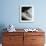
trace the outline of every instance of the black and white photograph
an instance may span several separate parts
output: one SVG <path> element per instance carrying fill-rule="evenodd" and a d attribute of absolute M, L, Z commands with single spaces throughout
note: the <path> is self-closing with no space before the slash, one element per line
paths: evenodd
<path fill-rule="evenodd" d="M 32 22 L 34 17 L 34 11 L 33 6 L 29 5 L 21 5 L 20 8 L 20 22 Z"/>

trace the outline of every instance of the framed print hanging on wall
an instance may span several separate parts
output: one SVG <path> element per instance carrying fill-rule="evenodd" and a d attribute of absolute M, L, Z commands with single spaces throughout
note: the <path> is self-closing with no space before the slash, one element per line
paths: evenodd
<path fill-rule="evenodd" d="M 20 8 L 20 22 L 33 22 L 34 20 L 34 7 L 31 5 L 21 5 Z"/>

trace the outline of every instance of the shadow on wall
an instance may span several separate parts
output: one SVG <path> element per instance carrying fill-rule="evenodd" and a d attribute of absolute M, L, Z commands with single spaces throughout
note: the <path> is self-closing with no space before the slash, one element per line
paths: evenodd
<path fill-rule="evenodd" d="M 0 43 L 2 43 L 2 40 L 3 32 L 7 31 L 2 29 L 6 28 L 7 27 L 3 24 L 0 24 Z"/>

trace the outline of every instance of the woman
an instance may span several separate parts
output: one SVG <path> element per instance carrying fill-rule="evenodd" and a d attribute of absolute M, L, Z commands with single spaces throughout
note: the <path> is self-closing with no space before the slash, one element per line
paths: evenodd
<path fill-rule="evenodd" d="M 32 7 L 22 7 L 22 14 L 21 19 L 24 20 L 30 20 L 32 17 Z"/>

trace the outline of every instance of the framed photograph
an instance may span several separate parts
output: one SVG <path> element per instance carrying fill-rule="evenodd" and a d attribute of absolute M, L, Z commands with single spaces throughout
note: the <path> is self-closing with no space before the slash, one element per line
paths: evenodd
<path fill-rule="evenodd" d="M 34 7 L 31 5 L 21 5 L 20 8 L 20 22 L 33 22 L 34 20 Z"/>

